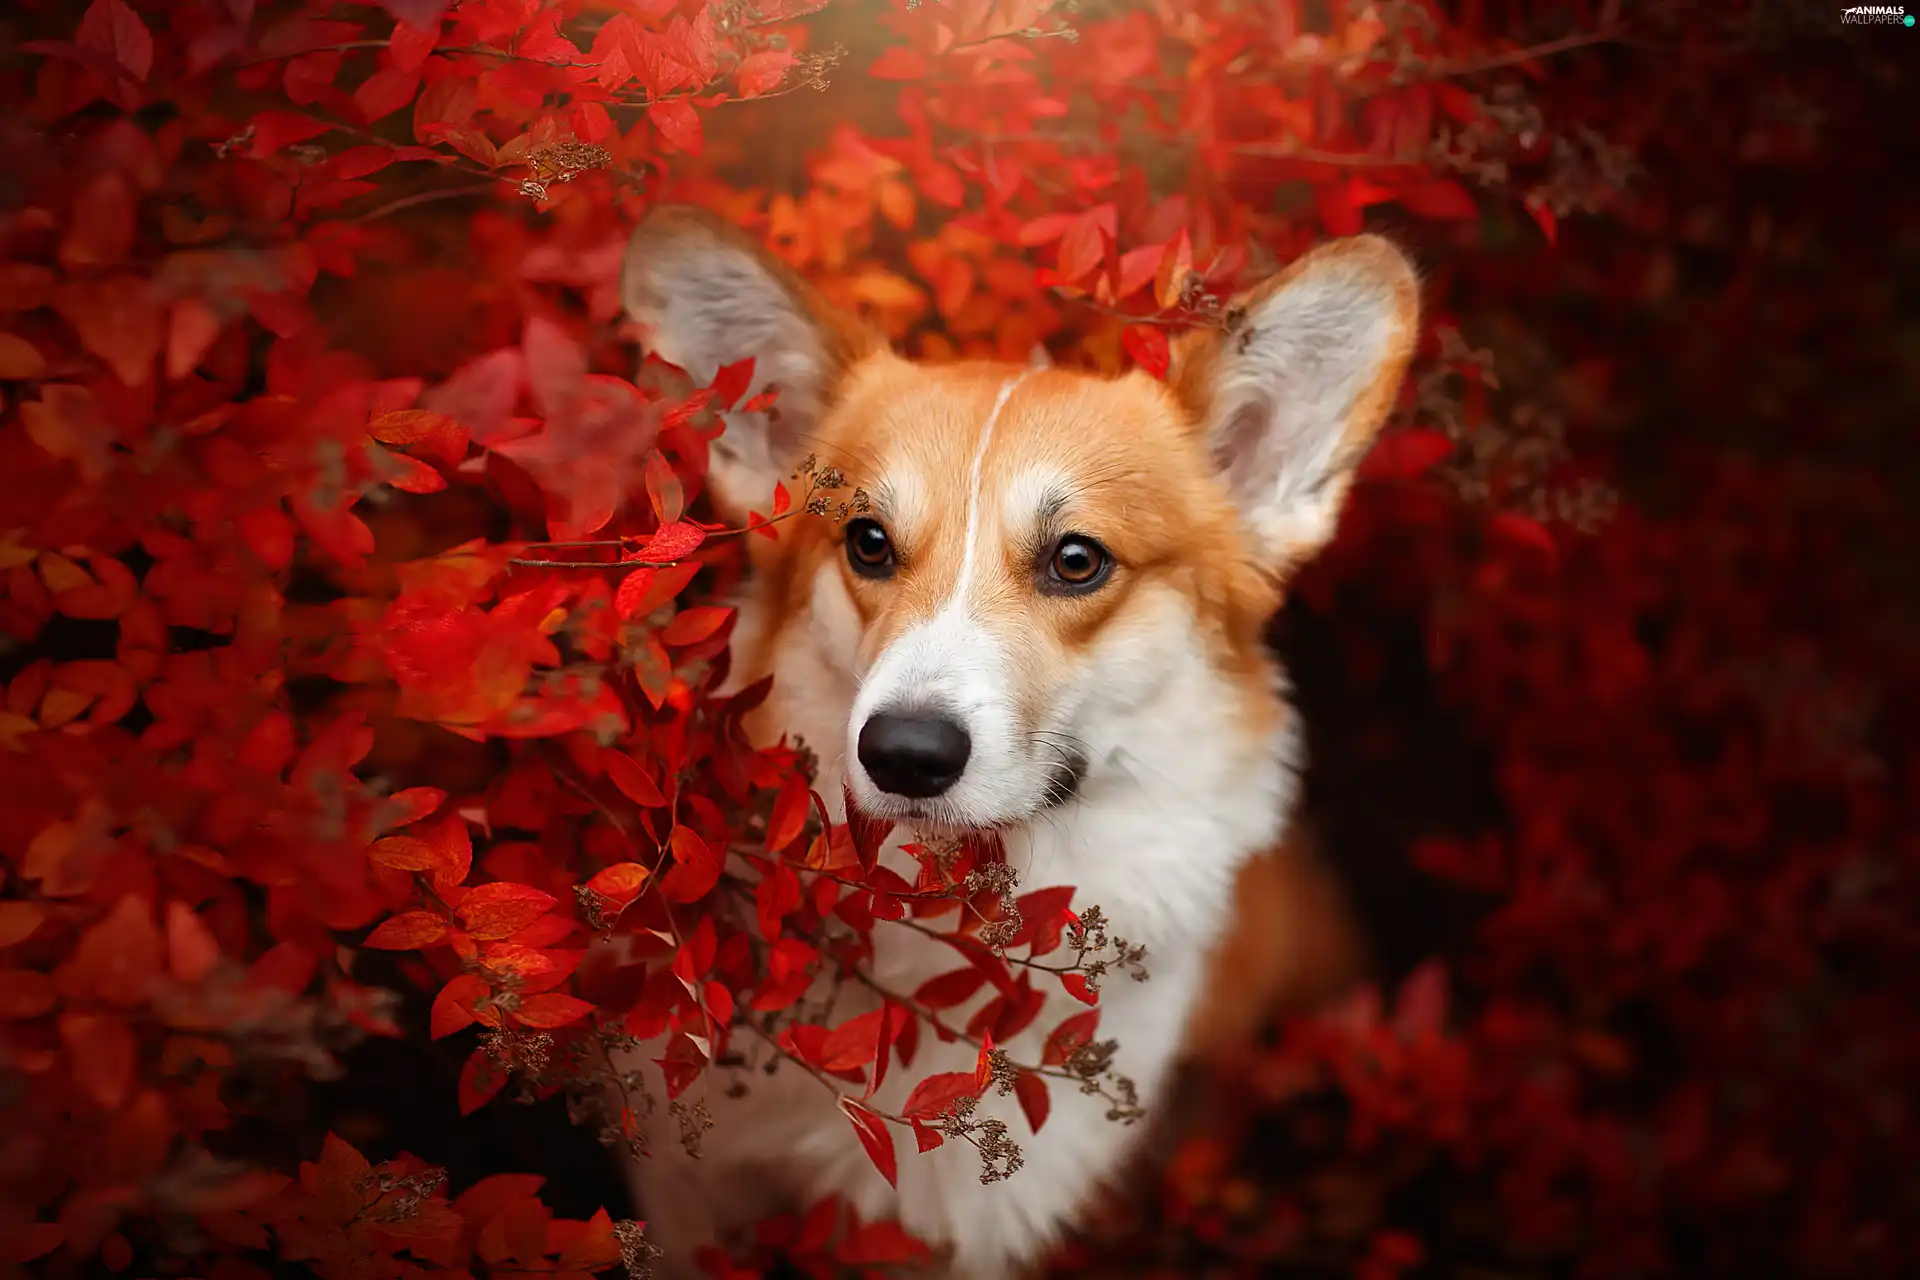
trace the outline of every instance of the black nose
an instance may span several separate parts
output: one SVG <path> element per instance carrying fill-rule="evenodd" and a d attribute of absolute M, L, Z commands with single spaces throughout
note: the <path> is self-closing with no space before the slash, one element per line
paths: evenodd
<path fill-rule="evenodd" d="M 936 796 L 948 790 L 963 772 L 970 755 L 970 736 L 957 722 L 938 716 L 909 714 L 874 714 L 859 731 L 857 756 L 876 786 L 887 793 L 919 799 Z"/>

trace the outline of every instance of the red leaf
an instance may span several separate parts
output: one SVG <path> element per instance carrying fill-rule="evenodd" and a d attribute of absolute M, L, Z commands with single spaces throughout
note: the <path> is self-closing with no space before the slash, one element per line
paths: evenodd
<path fill-rule="evenodd" d="M 394 916 L 382 922 L 366 939 L 363 945 L 373 949 L 394 950 L 413 950 L 433 945 L 446 937 L 450 926 L 437 912 L 413 911 Z"/>
<path fill-rule="evenodd" d="M 1170 348 L 1164 329 L 1153 325 L 1131 325 L 1122 333 L 1122 346 L 1134 362 L 1157 379 L 1164 380 L 1170 368 Z"/>
<path fill-rule="evenodd" d="M 1063 283 L 1074 284 L 1080 282 L 1101 263 L 1106 251 L 1106 240 L 1102 230 L 1098 211 L 1089 211 L 1077 216 L 1060 240 L 1056 269 Z"/>
<path fill-rule="evenodd" d="M 1062 1021 L 1049 1036 L 1043 1053 L 1042 1064 L 1048 1066 L 1055 1066 L 1063 1064 L 1074 1050 L 1090 1042 L 1098 1027 L 1100 1012 L 1096 1009 L 1072 1016 Z"/>
<path fill-rule="evenodd" d="M 751 384 L 755 365 L 753 356 L 719 368 L 711 386 L 713 394 L 712 403 L 719 409 L 731 409 Z"/>
<path fill-rule="evenodd" d="M 944 1140 L 943 1135 L 937 1130 L 931 1128 L 918 1119 L 909 1119 L 916 1141 L 918 1151 L 923 1154 L 941 1146 Z"/>
<path fill-rule="evenodd" d="M 827 1071 L 851 1071 L 863 1068 L 874 1062 L 884 1047 L 885 1033 L 885 1008 L 854 1017 L 832 1029 L 819 1050 L 816 1065 Z"/>
<path fill-rule="evenodd" d="M 1512 545 L 1527 547 L 1545 554 L 1549 559 L 1558 559 L 1559 547 L 1551 531 L 1542 522 L 1515 512 L 1502 512 L 1488 521 L 1487 532 Z"/>
<path fill-rule="evenodd" d="M 657 129 L 674 147 L 690 156 L 699 156 L 703 148 L 703 132 L 699 117 L 692 105 L 683 99 L 670 99 L 653 103 L 648 110 L 649 117 Z"/>
<path fill-rule="evenodd" d="M 604 142 L 614 131 L 614 124 L 604 105 L 598 102 L 588 101 L 575 103 L 569 114 L 570 123 L 577 138 L 582 141 L 596 144 Z"/>
<path fill-rule="evenodd" d="M 917 1084 L 903 1106 L 902 1114 L 911 1119 L 935 1120 L 960 1098 L 979 1096 L 980 1091 L 974 1072 L 946 1072 L 929 1076 Z"/>
<path fill-rule="evenodd" d="M 741 96 L 749 98 L 771 91 L 779 87 L 787 71 L 798 62 L 795 55 L 786 50 L 764 50 L 749 55 L 741 61 L 735 72 L 737 89 Z"/>
<path fill-rule="evenodd" d="M 706 532 L 698 527 L 683 521 L 677 521 L 662 526 L 653 533 L 646 543 L 631 554 L 632 559 L 651 562 L 669 562 L 681 560 L 700 548 L 706 538 Z"/>
<path fill-rule="evenodd" d="M 992 1054 L 995 1046 L 993 1037 L 990 1030 L 985 1036 L 980 1046 L 976 1061 L 974 1076 L 976 1093 L 984 1094 L 992 1079 Z"/>
<path fill-rule="evenodd" d="M 986 974 L 979 969 L 970 967 L 944 974 L 928 980 L 915 991 L 912 998 L 916 1003 L 933 1010 L 943 1010 L 960 1004 L 975 994 L 986 981 Z"/>
<path fill-rule="evenodd" d="M 507 1081 L 507 1074 L 492 1061 L 484 1048 L 476 1048 L 463 1066 L 457 1088 L 458 1105 L 462 1115 L 471 1115 L 500 1093 Z"/>
<path fill-rule="evenodd" d="M 870 872 L 875 864 L 879 850 L 891 832 L 894 824 L 889 820 L 871 818 L 859 810 L 850 788 L 843 785 L 843 790 L 848 830 L 857 857 L 863 870 Z"/>
<path fill-rule="evenodd" d="M 248 154 L 255 159 L 265 159 L 296 143 L 305 141 L 327 131 L 330 126 L 324 121 L 289 111 L 269 110 L 253 117 L 248 126 L 252 135 Z"/>
<path fill-rule="evenodd" d="M 622 793 L 639 805 L 650 808 L 665 807 L 667 800 L 644 767 L 627 755 L 614 749 L 606 749 L 602 757 L 609 778 Z"/>
<path fill-rule="evenodd" d="M 523 997 L 518 1008 L 512 1011 L 512 1016 L 523 1025 L 540 1028 L 556 1028 L 569 1025 L 582 1019 L 596 1008 L 593 1004 L 573 996 L 561 993 L 549 993 Z"/>
<path fill-rule="evenodd" d="M 1037 1072 L 1023 1071 L 1016 1077 L 1015 1092 L 1032 1131 L 1037 1134 L 1050 1114 L 1050 1093 L 1044 1080 Z"/>
<path fill-rule="evenodd" d="M 805 778 L 795 774 L 786 780 L 776 798 L 769 821 L 766 847 L 769 854 L 778 854 L 789 847 L 804 831 L 810 808 L 810 794 Z"/>
<path fill-rule="evenodd" d="M 152 35 L 138 15 L 122 0 L 95 0 L 82 19 L 75 38 L 80 48 L 99 54 L 127 72 L 136 81 L 144 83 L 150 73 L 154 50 Z"/>
<path fill-rule="evenodd" d="M 685 508 L 683 487 L 677 475 L 664 457 L 656 451 L 648 455 L 645 466 L 645 481 L 651 505 L 658 520 L 663 526 L 679 521 Z"/>
<path fill-rule="evenodd" d="M 1017 236 L 1018 244 L 1032 248 L 1057 241 L 1073 226 L 1079 215 L 1072 213 L 1054 213 L 1040 216 L 1022 225 Z"/>
<path fill-rule="evenodd" d="M 416 70 L 403 70 L 397 67 L 388 67 L 377 70 L 354 91 L 353 99 L 365 122 L 370 124 L 378 121 L 411 103 L 420 89 L 422 75 Z"/>
<path fill-rule="evenodd" d="M 447 791 L 432 787 L 414 787 L 395 792 L 384 800 L 385 829 L 403 827 L 432 815 L 447 799 Z"/>
<path fill-rule="evenodd" d="M 756 913 L 763 937 L 771 941 L 780 937 L 782 920 L 801 905 L 801 888 L 796 873 L 786 863 L 775 863 L 762 878 L 755 891 Z"/>
<path fill-rule="evenodd" d="M 1090 989 L 1086 977 L 1079 973 L 1065 973 L 1060 975 L 1060 980 L 1064 989 L 1076 999 L 1088 1005 L 1097 1005 L 1098 995 Z"/>
<path fill-rule="evenodd" d="M 875 1166 L 891 1186 L 897 1187 L 897 1157 L 892 1136 L 883 1119 L 870 1110 L 849 1098 L 842 1096 L 838 1104 L 850 1120 L 863 1147 Z"/>
<path fill-rule="evenodd" d="M 1557 218 L 1553 210 L 1540 197 L 1529 197 L 1524 204 L 1550 245 L 1557 245 Z"/>
<path fill-rule="evenodd" d="M 491 995 L 491 989 L 485 981 L 476 974 L 463 974 L 454 977 L 443 986 L 434 999 L 430 1015 L 430 1038 L 438 1039 L 463 1029 L 476 1020 L 471 1006 Z"/>
<path fill-rule="evenodd" d="M 670 902 L 689 903 L 703 898 L 717 884 L 722 868 L 722 857 L 694 832 L 685 826 L 676 826 L 670 836 L 670 847 L 676 865 L 669 869 L 660 886 L 660 891 Z"/>

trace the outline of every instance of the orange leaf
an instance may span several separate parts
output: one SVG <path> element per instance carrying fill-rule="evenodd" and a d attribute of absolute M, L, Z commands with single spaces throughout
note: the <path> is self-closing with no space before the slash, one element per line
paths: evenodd
<path fill-rule="evenodd" d="M 647 868 L 636 862 L 622 862 L 603 868 L 588 880 L 587 885 L 594 892 L 623 906 L 638 895 L 650 874 Z"/>
<path fill-rule="evenodd" d="M 559 1028 L 578 1021 L 595 1010 L 595 1006 L 587 1001 L 562 993 L 550 993 L 523 997 L 518 1008 L 512 1011 L 512 1016 L 524 1025 L 541 1028 Z"/>
<path fill-rule="evenodd" d="M 392 950 L 413 950 L 433 945 L 446 937 L 449 927 L 445 919 L 437 913 L 423 910 L 403 913 L 385 920 L 369 934 L 363 945 L 373 949 Z"/>
<path fill-rule="evenodd" d="M 447 859 L 444 851 L 423 839 L 409 836 L 390 836 L 376 841 L 367 851 L 368 860 L 375 865 L 402 872 L 428 872 L 446 865 Z"/>
<path fill-rule="evenodd" d="M 728 606 L 696 606 L 679 612 L 660 632 L 662 642 L 671 646 L 689 646 L 709 640 L 733 617 L 735 610 Z"/>
<path fill-rule="evenodd" d="M 551 895 L 527 885 L 501 882 L 482 885 L 470 891 L 459 903 L 458 913 L 475 939 L 486 940 L 507 937 L 547 913 L 556 901 Z"/>

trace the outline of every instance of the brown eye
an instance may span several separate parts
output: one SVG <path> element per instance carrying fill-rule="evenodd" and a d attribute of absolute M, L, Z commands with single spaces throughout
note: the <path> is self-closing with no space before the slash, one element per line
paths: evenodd
<path fill-rule="evenodd" d="M 1048 562 L 1048 577 L 1055 588 L 1076 592 L 1092 590 L 1104 582 L 1111 568 L 1111 558 L 1106 549 L 1093 539 L 1078 535 L 1068 535 L 1057 544 Z"/>
<path fill-rule="evenodd" d="M 845 544 L 848 561 L 855 572 L 865 577 L 880 578 L 891 576 L 895 560 L 894 551 L 889 537 L 883 527 L 875 521 L 863 518 L 849 522 L 845 530 Z"/>

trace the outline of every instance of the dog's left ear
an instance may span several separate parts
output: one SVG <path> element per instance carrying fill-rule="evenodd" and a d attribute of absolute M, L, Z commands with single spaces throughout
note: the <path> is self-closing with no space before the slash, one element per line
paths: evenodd
<path fill-rule="evenodd" d="M 1278 566 L 1313 554 L 1332 537 L 1355 468 L 1387 418 L 1414 350 L 1419 325 L 1419 284 L 1414 268 L 1398 248 L 1382 237 L 1366 235 L 1324 244 L 1234 303 L 1224 328 L 1188 334 L 1177 350 L 1169 383 L 1203 434 L 1205 447 L 1265 557 Z"/>

